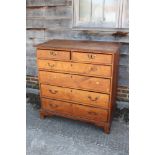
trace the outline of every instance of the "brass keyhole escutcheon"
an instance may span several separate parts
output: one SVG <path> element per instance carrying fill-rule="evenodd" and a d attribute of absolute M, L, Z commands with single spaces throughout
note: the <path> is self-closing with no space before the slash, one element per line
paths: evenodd
<path fill-rule="evenodd" d="M 99 97 L 95 97 L 94 99 L 90 96 L 87 97 L 92 101 L 96 101 L 100 98 Z"/>
<path fill-rule="evenodd" d="M 48 63 L 48 66 L 52 68 L 53 67 L 56 65 Z"/>
<path fill-rule="evenodd" d="M 49 92 L 52 94 L 55 94 L 59 92 L 56 90 L 51 90 L 50 88 Z"/>

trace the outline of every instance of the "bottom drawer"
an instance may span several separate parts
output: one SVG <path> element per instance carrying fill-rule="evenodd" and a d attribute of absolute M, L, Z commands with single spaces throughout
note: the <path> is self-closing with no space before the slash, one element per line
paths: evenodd
<path fill-rule="evenodd" d="M 59 113 L 70 114 L 72 113 L 71 104 L 66 102 L 59 101 L 53 100 L 42 98 L 42 109 L 50 111 L 59 112 Z"/>
<path fill-rule="evenodd" d="M 62 101 L 60 101 L 49 99 L 42 98 L 42 109 L 45 110 L 53 112 L 56 112 L 60 114 L 69 114 L 71 116 L 78 118 L 78 117 L 81 118 L 98 122 L 104 122 L 108 121 L 108 110 L 107 110 L 96 108 L 80 105 L 70 103 Z"/>
<path fill-rule="evenodd" d="M 105 121 L 105 123 L 108 119 L 108 111 L 103 109 L 89 107 L 80 105 L 72 105 L 73 107 L 73 115 L 78 117 L 85 118 L 95 121 Z"/>

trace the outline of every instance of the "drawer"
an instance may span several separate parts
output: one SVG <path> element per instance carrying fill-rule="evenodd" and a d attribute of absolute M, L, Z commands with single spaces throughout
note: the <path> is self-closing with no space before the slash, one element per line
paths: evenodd
<path fill-rule="evenodd" d="M 40 83 L 53 85 L 67 87 L 73 88 L 86 90 L 90 90 L 94 91 L 101 92 L 109 93 L 110 91 L 110 79 L 96 78 L 92 77 L 88 77 L 84 76 L 74 75 L 59 73 L 50 72 L 40 71 L 39 73 L 39 77 Z"/>
<path fill-rule="evenodd" d="M 70 52 L 69 51 L 65 51 L 51 50 L 37 50 L 37 58 L 40 59 L 49 59 L 64 60 L 70 60 Z"/>
<path fill-rule="evenodd" d="M 72 55 L 72 60 L 75 61 L 82 62 L 86 62 L 100 64 L 112 64 L 112 55 L 108 54 L 101 54 L 87 53 L 73 52 Z"/>
<path fill-rule="evenodd" d="M 104 66 L 100 65 L 84 64 L 80 63 L 64 62 L 59 61 L 45 60 L 38 60 L 38 68 L 44 70 L 49 70 L 65 72 L 69 72 L 73 73 L 93 76 L 106 77 L 111 77 L 112 73 L 112 66 L 107 66 L 109 65 Z"/>
<path fill-rule="evenodd" d="M 71 114 L 72 113 L 71 104 L 66 102 L 59 101 L 53 100 L 43 98 L 41 99 L 42 101 L 42 109 L 50 111 L 58 112 L 63 113 Z"/>
<path fill-rule="evenodd" d="M 96 121 L 105 121 L 105 123 L 108 119 L 108 111 L 103 109 L 89 107 L 80 105 L 72 105 L 73 109 L 73 115 L 78 117 L 85 118 Z"/>
<path fill-rule="evenodd" d="M 42 83 L 41 88 L 41 93 L 42 97 L 46 97 L 56 99 L 68 101 L 70 101 L 74 102 L 88 105 L 92 105 L 101 107 L 105 108 L 109 108 L 109 95 L 105 94 L 91 92 L 78 90 L 66 88 L 58 87 L 54 86 L 44 85 Z"/>

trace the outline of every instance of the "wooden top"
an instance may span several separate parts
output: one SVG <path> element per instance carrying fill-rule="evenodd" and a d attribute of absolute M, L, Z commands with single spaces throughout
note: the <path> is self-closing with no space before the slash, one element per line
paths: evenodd
<path fill-rule="evenodd" d="M 94 51 L 99 52 L 109 52 L 113 53 L 117 52 L 120 46 L 120 44 L 118 43 L 109 42 L 93 41 L 74 40 L 51 40 L 44 43 L 36 45 L 37 49 L 56 49 L 63 50 L 82 51 L 89 52 L 89 51 L 96 52 Z"/>

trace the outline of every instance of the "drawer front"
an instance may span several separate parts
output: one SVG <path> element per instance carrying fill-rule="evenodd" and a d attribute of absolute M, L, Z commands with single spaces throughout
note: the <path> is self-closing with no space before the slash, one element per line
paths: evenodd
<path fill-rule="evenodd" d="M 45 110 L 57 112 L 71 114 L 72 113 L 71 104 L 66 102 L 59 101 L 53 100 L 42 98 L 42 108 Z"/>
<path fill-rule="evenodd" d="M 70 52 L 68 51 L 63 51 L 49 50 L 37 50 L 37 58 L 40 59 L 49 59 L 64 60 L 70 60 Z"/>
<path fill-rule="evenodd" d="M 82 104 L 91 105 L 97 106 L 105 108 L 109 108 L 109 95 L 105 94 L 96 93 L 92 92 L 78 90 L 66 88 L 58 87 L 54 86 L 44 85 L 42 83 L 41 88 L 41 93 L 42 97 L 46 97 L 56 99 L 62 100 L 69 101 L 77 102 Z"/>
<path fill-rule="evenodd" d="M 75 61 L 82 62 L 86 62 L 100 64 L 112 64 L 112 55 L 105 54 L 101 54 L 87 53 L 73 52 L 72 55 L 72 60 Z"/>
<path fill-rule="evenodd" d="M 74 88 L 87 90 L 91 90 L 93 91 L 109 93 L 110 91 L 110 79 L 96 78 L 83 76 L 75 75 L 66 74 L 50 72 L 40 71 L 39 74 L 39 78 L 41 83 L 46 84 L 54 85 L 59 86 Z"/>
<path fill-rule="evenodd" d="M 87 75 L 94 76 L 107 77 L 111 77 L 112 73 L 112 67 L 110 66 L 95 65 L 87 64 L 76 63 L 66 62 L 57 61 L 47 60 L 38 60 L 38 68 L 40 69 L 60 71 L 65 72 L 70 72 L 74 73 Z"/>
<path fill-rule="evenodd" d="M 108 111 L 103 109 L 89 107 L 85 106 L 77 105 L 72 105 L 73 107 L 73 115 L 79 117 L 83 118 L 87 118 L 95 121 L 105 121 L 105 123 L 108 119 Z"/>

